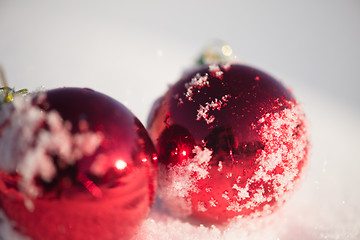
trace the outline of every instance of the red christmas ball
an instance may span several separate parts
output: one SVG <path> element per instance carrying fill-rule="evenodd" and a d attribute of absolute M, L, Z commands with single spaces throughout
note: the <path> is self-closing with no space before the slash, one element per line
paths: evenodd
<path fill-rule="evenodd" d="M 252 67 L 236 64 L 203 66 L 188 72 L 155 103 L 148 121 L 149 133 L 158 150 L 160 175 L 159 182 L 159 199 L 173 214 L 184 217 L 190 216 L 204 223 L 224 223 L 237 216 L 260 216 L 270 213 L 283 203 L 296 184 L 307 161 L 308 147 L 308 140 L 305 116 L 291 92 L 271 76 Z"/>
<path fill-rule="evenodd" d="M 49 239 L 129 239 L 146 217 L 153 203 L 157 184 L 157 157 L 154 146 L 145 129 L 138 119 L 124 106 L 110 97 L 89 89 L 71 88 L 62 88 L 36 94 L 35 96 L 18 97 L 11 103 L 5 104 L 0 107 L 0 184 L 0 208 L 15 225 L 16 229 L 35 240 Z"/>

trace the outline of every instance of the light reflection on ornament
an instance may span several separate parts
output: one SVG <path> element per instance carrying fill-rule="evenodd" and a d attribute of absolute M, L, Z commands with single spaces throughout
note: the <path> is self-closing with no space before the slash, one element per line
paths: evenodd
<path fill-rule="evenodd" d="M 120 159 L 115 162 L 115 167 L 119 170 L 124 170 L 127 166 L 127 164 L 124 160 Z"/>

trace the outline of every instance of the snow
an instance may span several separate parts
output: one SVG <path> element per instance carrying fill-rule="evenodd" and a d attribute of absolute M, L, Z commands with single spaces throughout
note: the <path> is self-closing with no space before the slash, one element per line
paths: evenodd
<path fill-rule="evenodd" d="M 195 224 L 177 219 L 171 216 L 165 215 L 157 209 L 155 209 L 144 223 L 139 233 L 133 238 L 137 240 L 143 239 L 160 240 L 170 239 L 174 240 L 191 239 L 196 239 L 217 240 L 221 239 L 228 240 L 241 239 L 254 240 L 263 239 L 280 240 L 278 233 L 281 232 L 283 221 L 281 217 L 283 213 L 280 213 L 259 219 L 239 219 L 233 222 L 228 227 L 210 226 L 206 226 L 199 224 Z"/>

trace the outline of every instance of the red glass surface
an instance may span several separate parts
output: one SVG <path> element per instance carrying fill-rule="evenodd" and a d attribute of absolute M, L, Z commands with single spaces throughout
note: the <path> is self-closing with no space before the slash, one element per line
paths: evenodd
<path fill-rule="evenodd" d="M 57 173 L 51 182 L 46 182 L 40 177 L 36 176 L 36 184 L 41 190 L 41 195 L 34 199 L 18 190 L 18 182 L 22 177 L 15 173 L 10 173 L 0 170 L 0 206 L 10 220 L 15 222 L 17 230 L 34 239 L 129 239 L 146 217 L 153 203 L 157 184 L 157 158 L 154 147 L 145 129 L 138 119 L 123 105 L 111 98 L 89 89 L 71 88 L 62 88 L 46 92 L 46 101 L 40 101 L 39 106 L 47 112 L 54 110 L 58 111 L 64 120 L 71 122 L 73 134 L 81 132 L 83 127 L 80 122 L 86 121 L 86 128 L 92 132 L 100 134 L 103 138 L 95 153 L 77 160 L 74 165 L 62 165 L 58 160 L 58 156 L 50 154 L 57 169 Z M 35 97 L 34 104 L 39 100 Z M 101 175 L 95 173 L 101 170 Z M 47 128 L 45 123 L 42 128 Z"/>
<path fill-rule="evenodd" d="M 307 160 L 308 142 L 305 117 L 293 96 L 282 84 L 267 74 L 254 68 L 237 64 L 231 65 L 220 65 L 202 66 L 188 72 L 176 83 L 154 105 L 148 121 L 148 131 L 158 150 L 160 167 L 159 196 L 162 202 L 173 214 L 184 217 L 192 217 L 203 223 L 224 223 L 236 216 L 260 216 L 271 212 L 286 199 L 287 193 L 292 190 L 300 175 Z"/>

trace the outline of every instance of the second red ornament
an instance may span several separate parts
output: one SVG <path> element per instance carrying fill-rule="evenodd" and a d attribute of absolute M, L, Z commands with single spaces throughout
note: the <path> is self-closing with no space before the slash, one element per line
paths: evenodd
<path fill-rule="evenodd" d="M 148 121 L 149 132 L 158 150 L 160 167 L 159 198 L 170 212 L 181 217 L 191 217 L 203 223 L 225 223 L 235 217 L 254 216 L 262 216 L 272 212 L 285 201 L 296 185 L 303 172 L 304 166 L 307 162 L 308 142 L 306 119 L 300 106 L 290 91 L 271 76 L 255 68 L 238 64 L 211 64 L 196 68 L 188 72 L 168 90 L 166 94 L 155 103 Z"/>

